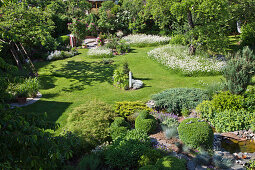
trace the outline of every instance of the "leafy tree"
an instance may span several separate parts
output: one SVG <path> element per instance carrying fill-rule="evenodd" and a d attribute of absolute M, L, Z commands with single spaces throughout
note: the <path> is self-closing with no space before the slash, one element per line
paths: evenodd
<path fill-rule="evenodd" d="M 171 25 L 171 18 L 173 25 L 175 21 L 177 21 L 183 24 L 183 22 L 187 23 L 189 27 L 186 28 L 186 32 L 189 38 L 190 44 L 190 53 L 194 54 L 198 45 L 200 45 L 205 48 L 214 51 L 221 51 L 226 43 L 227 39 L 225 35 L 226 27 L 225 22 L 227 21 L 229 14 L 229 4 L 227 0 L 167 0 L 169 1 L 155 0 L 156 1 L 149 0 L 146 5 L 151 12 L 152 17 L 158 19 L 156 20 L 162 27 L 170 23 Z M 162 8 L 162 13 L 157 11 Z M 166 7 L 160 7 L 163 3 Z M 162 16 L 164 16 L 162 20 L 158 18 Z M 169 21 L 164 21 L 168 19 Z"/>

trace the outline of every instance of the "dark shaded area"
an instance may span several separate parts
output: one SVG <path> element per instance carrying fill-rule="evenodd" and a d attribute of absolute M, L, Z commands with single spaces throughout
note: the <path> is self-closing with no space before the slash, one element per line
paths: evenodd
<path fill-rule="evenodd" d="M 29 106 L 22 109 L 23 112 L 33 112 L 38 114 L 42 114 L 46 113 L 47 115 L 47 120 L 54 122 L 56 122 L 63 113 L 72 103 L 70 102 L 63 102 L 47 101 L 43 101 L 41 100 Z M 30 110 L 27 110 L 28 109 Z"/>
<path fill-rule="evenodd" d="M 227 151 L 231 153 L 238 153 L 240 152 L 245 153 L 243 152 L 251 153 L 255 152 L 255 143 L 251 141 L 248 140 L 244 141 L 239 141 L 232 139 L 224 139 L 222 142 L 222 148 L 223 148 Z"/>
<path fill-rule="evenodd" d="M 59 69 L 55 70 L 57 69 L 53 65 L 47 66 L 45 67 L 45 71 L 51 73 L 48 75 L 40 75 L 39 78 L 42 90 L 43 89 L 50 89 L 55 87 L 55 84 L 54 84 L 57 79 L 56 77 L 64 78 L 69 79 L 71 83 L 68 87 L 64 87 L 63 90 L 69 92 L 77 90 L 84 90 L 84 86 L 86 85 L 93 86 L 94 81 L 95 82 L 101 82 L 99 83 L 106 82 L 112 84 L 112 78 L 114 71 L 115 70 L 117 66 L 114 64 L 107 64 L 100 62 L 96 62 L 76 61 L 68 61 L 68 63 L 66 64 L 62 64 Z M 43 67 L 49 63 L 40 63 L 39 67 Z"/>

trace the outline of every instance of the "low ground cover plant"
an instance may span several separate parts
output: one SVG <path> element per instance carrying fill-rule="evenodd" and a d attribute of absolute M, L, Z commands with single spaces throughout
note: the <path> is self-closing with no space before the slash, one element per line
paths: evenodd
<path fill-rule="evenodd" d="M 223 70 L 224 66 L 225 67 L 226 63 L 225 61 L 221 61 L 211 58 L 210 58 L 204 54 L 189 55 L 188 52 L 188 47 L 184 46 L 176 45 L 169 45 L 161 47 L 160 47 L 148 52 L 148 56 L 154 59 L 158 62 L 166 66 L 171 69 L 181 73 L 182 74 L 187 76 L 206 75 L 213 75 L 220 74 Z"/>
<path fill-rule="evenodd" d="M 200 103 L 204 100 L 210 99 L 209 98 L 206 91 L 196 88 L 171 88 L 173 89 L 169 89 L 157 94 L 152 96 L 152 100 L 154 100 L 156 109 L 161 110 L 166 110 L 170 113 L 181 114 L 182 109 L 184 108 L 189 109 L 193 109 Z"/>
<path fill-rule="evenodd" d="M 171 39 L 170 37 L 166 37 L 154 35 L 138 34 L 133 34 L 129 35 L 122 38 L 127 41 L 127 43 L 133 46 L 139 47 L 154 46 L 165 44 L 167 44 L 170 40 Z"/>
<path fill-rule="evenodd" d="M 109 58 L 113 57 L 113 55 L 112 50 L 103 46 L 102 47 L 100 46 L 98 47 L 97 47 L 89 49 L 88 54 L 87 52 L 88 56 L 89 56 L 97 58 Z"/>
<path fill-rule="evenodd" d="M 48 55 L 47 60 L 58 60 L 72 57 L 78 54 L 78 51 L 74 48 L 73 48 L 69 51 L 60 51 L 56 50 L 52 52 Z"/>

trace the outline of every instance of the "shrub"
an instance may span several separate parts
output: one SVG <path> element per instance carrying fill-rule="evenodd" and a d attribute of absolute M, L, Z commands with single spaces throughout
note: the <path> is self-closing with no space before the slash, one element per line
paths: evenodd
<path fill-rule="evenodd" d="M 220 112 L 222 111 L 231 109 L 232 110 L 238 110 L 243 108 L 244 102 L 244 97 L 240 95 L 236 95 L 229 93 L 231 92 L 225 91 L 227 92 L 223 92 L 214 95 L 212 100 L 211 102 L 212 106 L 216 111 Z"/>
<path fill-rule="evenodd" d="M 225 66 L 223 75 L 226 79 L 226 84 L 228 88 L 229 91 L 233 94 L 241 94 L 245 92 L 251 80 L 255 73 L 254 71 L 255 65 L 255 54 L 254 56 L 252 49 L 251 51 L 248 47 L 244 47 L 243 50 L 237 52 L 227 63 L 226 68 Z"/>
<path fill-rule="evenodd" d="M 147 133 L 151 133 L 156 130 L 157 121 L 156 120 L 153 116 L 148 113 L 148 111 L 142 111 L 136 119 L 135 123 L 135 127 L 136 129 L 146 131 Z"/>
<path fill-rule="evenodd" d="M 154 165 L 148 165 L 144 166 L 138 169 L 141 170 L 159 170 L 159 167 L 158 167 Z"/>
<path fill-rule="evenodd" d="M 248 89 L 245 93 L 244 95 L 245 99 L 243 100 L 245 100 L 244 105 L 245 109 L 250 112 L 255 112 L 255 88 L 253 87 L 252 89 Z"/>
<path fill-rule="evenodd" d="M 242 28 L 242 32 L 240 36 L 241 40 L 241 44 L 244 46 L 248 46 L 255 47 L 255 41 L 254 43 L 255 35 L 255 22 L 251 22 L 253 23 L 249 23 L 243 26 Z"/>
<path fill-rule="evenodd" d="M 126 117 L 136 112 L 137 111 L 145 110 L 150 111 L 152 110 L 146 106 L 146 104 L 139 102 L 131 102 L 125 101 L 123 102 L 116 102 L 115 107 L 115 113 L 123 117 Z"/>
<path fill-rule="evenodd" d="M 120 54 L 124 53 L 128 53 L 130 50 L 130 45 L 128 44 L 123 40 L 121 40 L 116 47 L 117 52 Z"/>
<path fill-rule="evenodd" d="M 114 71 L 113 80 L 113 84 L 117 87 L 123 89 L 128 89 L 129 82 L 128 81 L 128 75 L 124 73 L 123 69 L 117 69 Z"/>
<path fill-rule="evenodd" d="M 181 34 L 177 34 L 177 35 L 171 37 L 170 44 L 185 45 L 187 45 L 187 42 L 185 36 Z"/>
<path fill-rule="evenodd" d="M 151 165 L 155 165 L 157 161 L 165 156 L 165 152 L 164 154 L 161 150 L 155 149 L 149 149 L 148 151 L 141 156 L 139 161 L 138 162 L 140 167 L 142 166 Z"/>
<path fill-rule="evenodd" d="M 74 110 L 70 115 L 69 113 L 68 121 L 66 127 L 69 131 L 71 131 L 75 132 L 81 136 L 86 141 L 92 144 L 93 145 L 97 145 L 105 141 L 105 140 L 108 136 L 109 132 L 110 121 L 114 116 L 113 111 L 110 106 L 104 103 L 96 101 L 92 101 L 90 102 L 82 105 L 74 109 Z"/>
<path fill-rule="evenodd" d="M 37 93 L 39 90 L 39 85 L 40 87 L 39 82 L 40 81 L 36 78 L 28 78 L 27 80 L 26 78 L 24 83 L 28 91 L 28 96 L 31 97 L 35 97 Z"/>
<path fill-rule="evenodd" d="M 170 117 L 168 118 L 163 121 L 162 121 L 161 125 L 162 129 L 164 132 L 167 139 L 174 138 L 172 137 L 177 137 L 178 135 L 178 131 L 177 129 L 179 125 L 178 119 L 177 121 L 175 118 Z"/>
<path fill-rule="evenodd" d="M 50 55 L 48 55 L 47 60 L 58 60 L 66 58 L 72 57 L 77 54 L 77 53 L 73 51 L 67 52 L 69 51 L 61 51 L 55 50 L 55 51 L 50 53 Z"/>
<path fill-rule="evenodd" d="M 186 168 L 186 161 L 182 159 L 179 159 L 175 157 L 171 156 L 167 156 L 157 161 L 156 166 L 160 167 L 159 168 L 159 169 L 163 170 L 167 169 L 165 170 L 185 170 Z"/>
<path fill-rule="evenodd" d="M 196 107 L 196 111 L 201 115 L 199 116 L 207 121 L 209 121 L 214 118 L 215 114 L 215 109 L 214 109 L 211 101 L 209 101 L 205 100 Z"/>
<path fill-rule="evenodd" d="M 77 170 L 95 170 L 102 169 L 103 165 L 103 162 L 99 155 L 95 154 L 88 154 L 90 155 L 85 155 L 81 160 L 78 165 Z"/>
<path fill-rule="evenodd" d="M 89 49 L 88 53 L 87 54 L 92 57 L 97 58 L 109 58 L 113 57 L 113 54 L 111 49 L 104 47 L 100 47 L 102 46 L 98 47 L 97 47 Z"/>
<path fill-rule="evenodd" d="M 217 132 L 228 132 L 246 129 L 247 130 L 249 129 L 251 124 L 254 122 L 255 118 L 255 113 L 250 113 L 244 110 L 240 110 L 236 111 L 232 110 L 224 110 L 226 111 L 216 113 L 214 118 L 210 120 L 210 121 L 215 128 Z"/>
<path fill-rule="evenodd" d="M 116 117 L 114 121 L 111 125 L 110 128 L 110 132 L 112 139 L 116 139 L 116 138 L 121 136 L 125 136 L 125 135 L 130 127 L 130 126 L 125 120 L 123 117 Z"/>
<path fill-rule="evenodd" d="M 208 98 L 206 91 L 200 89 L 192 88 L 171 88 L 173 89 L 166 90 L 160 93 L 153 96 L 152 95 L 152 99 L 155 101 L 155 105 L 157 109 L 165 109 L 169 112 L 173 112 L 179 114 L 183 108 L 189 109 L 193 109 L 194 108 L 200 103 L 204 100 L 207 100 Z"/>
<path fill-rule="evenodd" d="M 188 145 L 194 148 L 202 147 L 207 148 L 211 148 L 213 143 L 213 131 L 209 124 L 199 119 L 194 118 L 190 118 L 182 121 L 179 126 L 178 129 L 179 136 L 181 140 L 184 144 Z"/>
<path fill-rule="evenodd" d="M 58 43 L 60 43 L 60 45 L 67 46 L 68 45 L 70 41 L 70 37 L 66 35 L 62 36 L 61 36 L 57 38 Z"/>
<path fill-rule="evenodd" d="M 150 142 L 149 138 L 146 133 L 141 131 L 136 130 L 132 130 L 127 133 L 127 136 L 120 138 L 115 141 L 110 145 L 108 147 L 105 152 L 105 156 L 106 164 L 111 168 L 121 169 L 138 167 L 138 161 L 143 154 L 144 153 L 150 148 Z"/>

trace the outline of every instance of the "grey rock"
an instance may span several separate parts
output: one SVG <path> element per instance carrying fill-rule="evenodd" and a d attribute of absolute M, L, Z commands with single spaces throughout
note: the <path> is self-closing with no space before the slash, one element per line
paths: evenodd
<path fill-rule="evenodd" d="M 143 82 L 140 80 L 136 80 L 132 79 L 132 87 L 134 90 L 139 89 L 143 87 Z"/>
<path fill-rule="evenodd" d="M 207 167 L 205 166 L 197 165 L 195 169 L 196 170 L 207 170 Z"/>
<path fill-rule="evenodd" d="M 185 159 L 187 162 L 189 159 L 189 157 L 183 154 L 179 154 L 176 156 L 180 159 Z"/>

